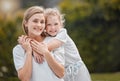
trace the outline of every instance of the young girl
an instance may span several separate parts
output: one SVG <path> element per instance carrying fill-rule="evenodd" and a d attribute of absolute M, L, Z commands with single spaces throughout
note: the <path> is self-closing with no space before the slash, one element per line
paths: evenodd
<path fill-rule="evenodd" d="M 15 67 L 17 71 L 19 79 L 22 81 L 63 81 L 62 77 L 64 76 L 64 65 L 63 67 L 64 61 L 64 57 L 62 57 L 64 54 L 62 46 L 60 49 L 54 50 L 57 54 L 56 55 L 57 58 L 56 59 L 53 57 L 52 52 L 50 52 L 45 44 L 40 42 L 46 42 L 50 40 L 46 37 L 42 35 L 42 33 L 45 27 L 45 23 L 44 10 L 42 7 L 36 6 L 34 6 L 27 9 L 24 15 L 23 22 L 23 28 L 25 32 L 28 35 L 24 36 L 21 36 L 20 41 L 21 39 L 21 45 L 16 45 L 13 49 L 13 56 Z M 44 56 L 44 62 L 40 64 L 35 62 L 33 55 L 34 54 L 38 54 Z M 57 59 L 57 62 L 56 60 Z"/>
<path fill-rule="evenodd" d="M 45 10 L 46 25 L 46 29 L 45 27 L 47 35 L 50 36 L 54 37 L 54 39 L 47 44 L 48 48 L 50 51 L 62 45 L 64 45 L 65 53 L 65 65 L 66 71 L 64 79 L 66 81 L 91 81 L 90 75 L 84 63 L 79 55 L 79 54 L 78 50 L 75 44 L 72 39 L 71 39 L 67 33 L 66 29 L 64 28 L 63 27 L 64 19 L 62 14 L 56 9 L 49 8 Z"/>

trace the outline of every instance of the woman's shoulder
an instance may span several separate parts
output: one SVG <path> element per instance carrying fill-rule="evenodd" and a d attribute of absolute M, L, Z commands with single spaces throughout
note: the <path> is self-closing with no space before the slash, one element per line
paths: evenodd
<path fill-rule="evenodd" d="M 19 50 L 22 46 L 19 44 L 16 45 L 12 48 L 14 49 L 18 49 L 19 47 Z"/>
<path fill-rule="evenodd" d="M 13 48 L 13 52 L 17 52 L 24 51 L 21 45 L 19 44 L 15 45 Z"/>

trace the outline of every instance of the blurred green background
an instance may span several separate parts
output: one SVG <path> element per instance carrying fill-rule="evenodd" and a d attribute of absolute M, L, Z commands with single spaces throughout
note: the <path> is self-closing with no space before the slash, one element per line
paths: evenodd
<path fill-rule="evenodd" d="M 25 9 L 33 5 L 39 5 L 45 7 L 45 8 L 50 7 L 56 7 L 60 9 L 63 14 L 64 12 L 66 21 L 65 22 L 65 27 L 68 31 L 68 33 L 74 41 L 79 49 L 80 55 L 85 63 L 91 74 L 93 81 L 120 81 L 120 77 L 119 79 L 120 73 L 120 59 L 119 61 L 120 53 L 120 0 L 0 0 L 0 51 L 0 81 L 19 81 L 17 77 L 17 75 L 16 71 L 14 67 L 13 60 L 12 51 L 13 47 L 17 44 L 17 39 L 19 35 L 23 34 L 22 28 L 21 26 L 23 14 Z"/>

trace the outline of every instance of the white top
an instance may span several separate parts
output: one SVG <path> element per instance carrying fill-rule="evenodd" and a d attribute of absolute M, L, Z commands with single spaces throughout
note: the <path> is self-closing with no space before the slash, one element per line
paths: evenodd
<path fill-rule="evenodd" d="M 64 43 L 63 46 L 64 44 L 65 54 L 65 67 L 71 64 L 78 62 L 78 61 L 83 62 L 81 58 L 77 48 L 75 44 L 68 34 L 67 35 L 67 30 L 64 28 L 62 28 L 58 34 L 57 34 L 55 38 L 63 42 Z"/>
<path fill-rule="evenodd" d="M 46 59 L 42 64 L 36 63 L 36 61 L 34 59 L 34 57 L 32 62 L 33 62 L 32 76 L 30 81 L 64 81 L 64 80 L 57 77 L 52 71 L 48 65 Z M 26 55 L 24 50 L 21 45 L 16 45 L 13 49 L 13 55 L 14 63 L 16 70 L 18 70 L 23 67 L 24 64 L 26 59 Z M 64 49 L 65 48 L 61 47 L 56 49 L 50 54 L 54 54 L 53 55 L 58 62 L 64 65 L 64 61 L 65 63 L 64 58 Z M 46 37 L 44 41 L 45 42 L 47 43 L 50 38 Z"/>

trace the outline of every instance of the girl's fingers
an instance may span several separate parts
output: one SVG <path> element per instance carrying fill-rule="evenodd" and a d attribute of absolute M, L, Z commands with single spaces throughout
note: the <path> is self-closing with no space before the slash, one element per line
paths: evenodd
<path fill-rule="evenodd" d="M 35 61 L 37 62 L 37 57 L 34 56 Z"/>
<path fill-rule="evenodd" d="M 33 53 L 34 58 L 37 63 L 38 63 L 37 56 L 37 54 Z"/>
<path fill-rule="evenodd" d="M 35 40 L 32 41 L 36 44 L 38 44 L 40 43 Z"/>
<path fill-rule="evenodd" d="M 39 55 L 39 63 L 43 63 L 44 59 L 43 55 Z"/>
<path fill-rule="evenodd" d="M 30 43 L 31 39 L 30 38 L 26 38 L 26 40 L 25 41 Z"/>
<path fill-rule="evenodd" d="M 31 41 L 31 45 L 34 50 L 38 50 L 40 46 L 41 45 L 34 43 L 36 42 Z"/>
<path fill-rule="evenodd" d="M 34 58 L 36 62 L 40 64 L 41 63 L 43 62 L 43 57 L 40 56 L 42 55 L 34 54 Z"/>
<path fill-rule="evenodd" d="M 37 50 L 37 47 L 32 44 L 31 45 L 31 46 L 33 50 Z"/>
<path fill-rule="evenodd" d="M 18 41 L 19 44 L 22 44 L 23 42 L 23 35 L 21 36 L 19 36 L 17 41 Z"/>
<path fill-rule="evenodd" d="M 39 43 L 37 41 L 33 40 L 30 42 L 34 45 L 37 45 Z"/>
<path fill-rule="evenodd" d="M 43 63 L 44 59 L 44 57 L 45 56 L 41 55 L 41 63 Z"/>
<path fill-rule="evenodd" d="M 38 63 L 41 63 L 41 58 L 39 54 L 38 57 Z"/>
<path fill-rule="evenodd" d="M 39 43 L 32 41 L 31 40 L 31 44 L 33 47 L 37 47 L 40 46 Z"/>

